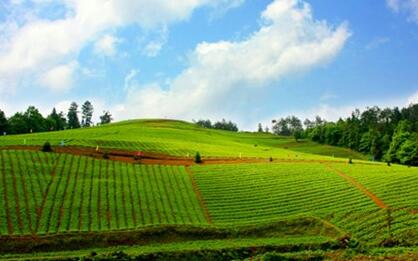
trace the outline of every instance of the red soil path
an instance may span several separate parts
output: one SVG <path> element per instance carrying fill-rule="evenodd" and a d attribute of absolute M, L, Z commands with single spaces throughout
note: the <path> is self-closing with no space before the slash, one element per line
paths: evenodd
<path fill-rule="evenodd" d="M 136 152 L 132 151 L 116 149 L 101 150 L 97 151 L 95 148 L 75 146 L 57 147 L 59 146 L 53 148 L 53 152 L 61 154 L 62 153 L 76 155 L 91 157 L 99 159 L 103 159 L 103 154 L 107 151 L 109 160 L 131 163 L 133 163 L 164 165 L 190 166 L 195 164 L 193 158 L 180 157 L 150 152 L 142 152 L 141 158 L 137 160 L 134 159 Z M 269 162 L 269 159 L 257 158 L 242 158 L 220 157 L 203 157 L 203 165 L 235 164 L 252 163 L 264 163 Z M 347 163 L 344 161 L 322 160 L 297 159 L 274 159 L 272 163 L 343 163 Z M 0 150 L 23 150 L 40 151 L 41 147 L 39 146 L 27 146 L 17 145 L 15 146 L 8 146 L 0 147 Z M 367 164 L 366 162 L 361 164 Z"/>
<path fill-rule="evenodd" d="M 371 192 L 365 187 L 363 185 L 353 178 L 349 176 L 343 172 L 329 165 L 326 165 L 327 168 L 335 172 L 341 177 L 345 179 L 350 183 L 353 185 L 367 196 L 379 207 L 383 209 L 387 209 L 389 206 L 387 205 L 380 199 L 374 194 Z"/>
<path fill-rule="evenodd" d="M 211 217 L 205 202 L 198 186 L 194 177 L 194 175 L 192 171 L 189 167 L 186 167 L 186 171 L 189 175 L 191 180 L 193 189 L 197 198 L 199 204 L 204 213 L 205 218 L 208 223 L 208 224 L 212 224 L 212 222 Z"/>

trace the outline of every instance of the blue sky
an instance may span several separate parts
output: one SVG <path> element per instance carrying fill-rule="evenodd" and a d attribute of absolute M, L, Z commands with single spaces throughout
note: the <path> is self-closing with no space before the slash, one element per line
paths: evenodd
<path fill-rule="evenodd" d="M 157 117 L 189 120 L 203 118 L 219 119 L 224 118 L 235 120 L 243 129 L 255 129 L 258 122 L 267 123 L 274 118 L 294 114 L 302 118 L 319 116 L 332 120 L 348 115 L 353 109 L 376 105 L 383 106 L 405 106 L 418 100 L 418 0 L 363 0 L 346 1 L 324 0 L 210 0 L 185 0 L 179 1 L 149 0 L 0 0 L 0 107 L 8 116 L 17 111 L 22 111 L 29 105 L 35 105 L 46 115 L 54 107 L 66 111 L 71 100 L 80 103 L 88 99 L 94 103 L 96 120 L 103 110 L 110 110 L 116 120 Z"/>

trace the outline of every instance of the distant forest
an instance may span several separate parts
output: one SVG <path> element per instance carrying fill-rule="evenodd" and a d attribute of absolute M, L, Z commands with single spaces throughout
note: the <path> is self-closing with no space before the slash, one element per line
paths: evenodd
<path fill-rule="evenodd" d="M 0 109 L 0 135 L 15 134 L 20 134 L 36 132 L 54 131 L 58 130 L 73 129 L 84 127 L 89 127 L 94 125 L 92 119 L 94 111 L 93 104 L 89 101 L 85 101 L 81 107 L 81 111 L 78 110 L 79 106 L 76 102 L 72 102 L 68 110 L 67 114 L 60 112 L 58 113 L 54 107 L 51 113 L 45 119 L 35 106 L 29 106 L 25 112 L 18 112 L 9 118 L 7 118 L 4 112 Z M 104 111 L 100 118 L 100 124 L 106 124 L 112 122 L 112 116 L 109 111 Z M 80 120 L 78 114 L 81 113 L 81 122 Z"/>
<path fill-rule="evenodd" d="M 375 160 L 418 166 L 418 104 L 411 104 L 410 106 L 400 109 L 396 107 L 392 109 L 388 108 L 382 109 L 378 107 L 369 107 L 362 112 L 357 109 L 348 118 L 344 119 L 340 118 L 337 122 L 328 122 L 317 116 L 314 120 L 306 119 L 303 123 L 296 117 L 292 116 L 273 121 L 273 133 L 279 135 L 294 136 L 297 141 L 302 138 L 311 140 L 320 143 L 344 147 L 370 155 Z M 263 131 L 260 123 L 259 125 L 259 131 Z"/>
<path fill-rule="evenodd" d="M 363 111 L 356 109 L 349 117 L 344 119 L 340 118 L 337 122 L 329 122 L 317 116 L 314 120 L 306 119 L 302 122 L 299 118 L 292 116 L 272 121 L 271 131 L 267 126 L 263 129 L 262 125 L 258 124 L 258 132 L 271 132 L 276 135 L 293 136 L 297 142 L 301 139 L 308 139 L 323 144 L 345 147 L 369 155 L 374 160 L 418 166 L 418 104 L 411 104 L 410 106 L 400 109 L 398 107 L 382 109 L 376 106 L 370 107 Z M 74 101 L 70 106 L 66 114 L 53 110 L 45 119 L 36 107 L 30 105 L 24 113 L 18 112 L 9 118 L 0 109 L 0 134 L 5 135 L 81 128 L 93 126 L 92 117 L 94 111 L 93 105 L 87 100 L 81 107 L 81 111 L 78 110 L 79 106 Z M 213 123 L 209 120 L 199 120 L 195 122 L 200 127 L 238 132 L 237 124 L 223 119 Z M 109 111 L 104 111 L 100 118 L 100 125 L 110 123 L 113 119 Z M 81 120 L 77 117 L 81 112 Z"/>

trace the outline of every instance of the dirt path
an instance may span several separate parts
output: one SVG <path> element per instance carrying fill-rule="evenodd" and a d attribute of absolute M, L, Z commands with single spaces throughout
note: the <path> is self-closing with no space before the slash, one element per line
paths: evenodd
<path fill-rule="evenodd" d="M 192 186 L 198 201 L 200 206 L 204 213 L 205 218 L 208 224 L 212 224 L 212 220 L 209 212 L 207 207 L 200 190 L 198 186 L 194 177 L 194 173 L 192 171 L 189 167 L 186 167 L 186 171 L 189 175 L 192 183 Z"/>
<path fill-rule="evenodd" d="M 124 162 L 133 164 L 138 163 L 142 164 L 165 165 L 188 166 L 195 165 L 194 159 L 192 158 L 174 156 L 150 152 L 142 152 L 141 159 L 135 160 L 134 157 L 136 153 L 135 151 L 131 151 L 116 149 L 101 149 L 96 152 L 96 148 L 75 146 L 58 147 L 59 146 L 52 148 L 55 153 L 63 154 L 61 153 L 90 157 L 98 159 L 103 159 L 104 153 L 108 153 L 108 159 L 114 161 Z M 244 158 L 222 157 L 203 157 L 203 161 L 202 165 L 240 164 L 257 163 L 268 163 L 271 161 L 266 158 Z M 304 163 L 308 164 L 313 163 L 339 163 L 345 164 L 347 163 L 344 161 L 299 159 L 274 159 L 271 163 Z M 39 146 L 26 146 L 18 145 L 16 146 L 8 146 L 0 147 L 0 150 L 21 150 L 40 151 L 41 147 Z M 358 163 L 361 164 L 368 164 L 366 163 Z"/>
<path fill-rule="evenodd" d="M 343 172 L 327 164 L 324 165 L 330 170 L 337 173 L 338 175 L 346 180 L 353 185 L 367 196 L 379 207 L 383 209 L 386 209 L 390 207 L 387 205 L 380 199 L 374 194 L 371 192 L 365 187 L 363 185 L 353 178 L 349 176 Z"/>

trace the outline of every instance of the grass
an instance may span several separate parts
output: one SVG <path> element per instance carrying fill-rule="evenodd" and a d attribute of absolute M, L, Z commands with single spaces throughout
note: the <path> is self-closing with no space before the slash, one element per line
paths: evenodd
<path fill-rule="evenodd" d="M 298 158 L 322 158 L 321 156 L 351 158 L 367 160 L 364 155 L 342 148 L 316 144 L 308 141 L 295 142 L 292 137 L 281 137 L 269 134 L 249 133 L 241 133 L 201 128 L 194 124 L 180 121 L 164 120 L 135 120 L 95 127 L 71 130 L 0 137 L 0 146 L 13 145 L 42 145 L 47 140 L 55 147 L 63 141 L 68 145 L 74 145 L 105 148 L 114 148 L 155 152 L 172 155 L 193 157 L 198 150 L 204 157 L 256 157 L 267 158 L 271 157 L 291 159 Z"/>
<path fill-rule="evenodd" d="M 90 256 L 92 252 L 100 253 L 99 257 L 106 258 L 116 252 L 121 251 L 132 257 L 141 257 L 147 260 L 154 260 L 159 258 L 157 257 L 173 260 L 183 260 L 191 255 L 198 256 L 204 254 L 208 257 L 216 258 L 216 260 L 230 260 L 230 256 L 226 255 L 227 253 L 231 255 L 246 257 L 269 250 L 275 250 L 284 252 L 289 251 L 296 251 L 299 249 L 328 249 L 335 241 L 334 239 L 320 236 L 293 236 L 284 238 L 270 237 L 229 239 L 207 240 L 199 240 L 184 242 L 150 244 L 146 246 L 122 246 L 106 248 L 93 248 L 88 250 L 66 251 L 47 253 L 47 252 L 28 254 L 11 254 L 0 256 L 0 260 L 8 260 L 55 259 L 59 259 L 85 257 Z"/>
<path fill-rule="evenodd" d="M 364 243 L 377 245 L 390 236 L 387 227 L 388 213 L 386 209 L 381 209 L 363 192 L 333 171 L 322 164 L 316 163 L 272 163 L 268 164 L 251 164 L 212 166 L 193 166 L 197 183 L 200 188 L 213 222 L 217 224 L 253 224 L 298 216 L 313 215 L 329 221 L 344 230 L 355 238 Z M 342 170 L 351 169 L 350 174 L 383 199 L 388 199 L 388 203 L 394 202 L 391 214 L 393 236 L 406 244 L 417 244 L 418 222 L 418 216 L 410 211 L 416 208 L 416 187 L 410 184 L 416 184 L 416 168 L 409 168 L 401 166 L 388 167 L 383 165 L 347 164 L 334 164 Z M 378 173 L 384 177 L 383 182 Z M 391 190 L 392 186 L 397 189 Z"/>
<path fill-rule="evenodd" d="M 305 141 L 295 142 L 293 138 L 255 133 L 238 133 L 200 128 L 187 122 L 160 120 L 137 120 L 90 128 L 64 131 L 0 137 L 0 252 L 9 254 L 0 258 L 62 258 L 87 256 L 91 251 L 97 251 L 104 258 L 121 249 L 132 257 L 150 258 L 183 259 L 193 256 L 217 259 L 238 258 L 242 259 L 272 251 L 295 252 L 311 250 L 313 256 L 323 256 L 334 247 L 342 248 L 340 239 L 346 237 L 359 241 L 361 245 L 374 249 L 387 239 L 392 238 L 401 246 L 417 247 L 418 243 L 418 177 L 416 168 L 367 162 L 367 157 L 349 150 Z M 216 165 L 197 164 L 189 166 L 141 165 L 74 155 L 10 149 L 7 145 L 41 145 L 48 140 L 56 147 L 63 139 L 67 145 L 146 151 L 193 158 L 198 150 L 204 158 L 215 157 L 230 157 L 273 158 L 272 162 Z M 34 253 L 27 255 L 15 255 L 19 252 L 50 251 L 54 253 Z M 347 164 L 347 157 L 355 159 L 353 164 Z M 77 251 L 53 252 L 60 249 Z M 373 197 L 384 203 L 384 208 Z M 115 245 L 136 245 L 131 247 Z"/>

